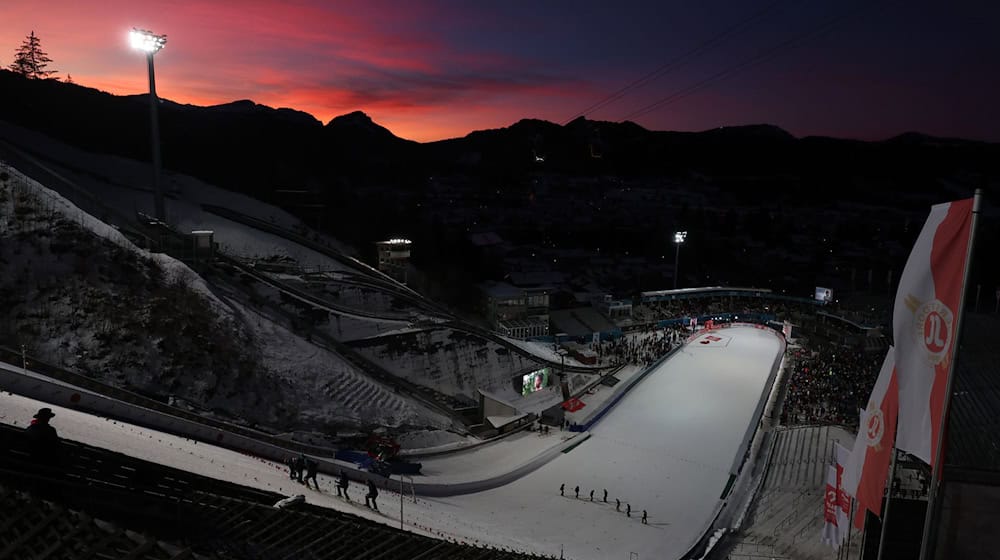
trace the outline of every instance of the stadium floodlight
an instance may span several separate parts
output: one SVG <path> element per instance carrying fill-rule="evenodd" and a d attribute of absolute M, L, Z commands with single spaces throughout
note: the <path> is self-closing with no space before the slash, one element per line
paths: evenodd
<path fill-rule="evenodd" d="M 677 289 L 678 285 L 679 269 L 679 250 L 681 245 L 685 242 L 687 235 L 687 231 L 677 231 L 674 233 L 675 253 L 674 280 L 674 284 L 673 288 Z"/>
<path fill-rule="evenodd" d="M 166 42 L 166 35 L 158 35 L 149 31 L 133 28 L 129 33 L 130 44 L 133 48 L 146 53 L 148 71 L 151 127 L 151 142 L 153 175 L 154 209 L 155 218 L 160 221 L 165 221 L 164 200 L 160 182 L 160 152 L 157 108 L 158 104 L 155 87 L 155 78 L 153 58 L 156 53 L 163 48 Z"/>
<path fill-rule="evenodd" d="M 163 48 L 166 42 L 166 35 L 157 35 L 149 31 L 133 28 L 129 33 L 129 37 L 132 48 L 148 53 L 154 54 Z"/>

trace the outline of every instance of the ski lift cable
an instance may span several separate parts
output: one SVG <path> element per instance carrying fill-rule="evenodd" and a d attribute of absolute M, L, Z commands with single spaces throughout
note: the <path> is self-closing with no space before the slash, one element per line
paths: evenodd
<path fill-rule="evenodd" d="M 795 36 L 735 65 L 714 74 L 690 86 L 686 87 L 626 115 L 622 120 L 630 120 L 640 117 L 665 106 L 681 100 L 734 73 L 746 68 L 769 60 L 780 54 L 782 50 L 795 48 L 843 23 L 847 20 L 858 15 L 866 8 L 874 8 L 884 0 L 875 0 L 871 2 L 861 2 L 854 7 L 858 9 L 835 16 L 818 27 L 804 33 Z"/>
<path fill-rule="evenodd" d="M 753 13 L 716 35 L 693 48 L 683 53 L 667 63 L 637 79 L 574 115 L 564 123 L 567 124 L 577 118 L 601 109 L 623 97 L 635 89 L 640 88 L 688 62 L 704 52 L 747 29 L 754 23 L 786 0 L 775 0 L 763 8 Z"/>

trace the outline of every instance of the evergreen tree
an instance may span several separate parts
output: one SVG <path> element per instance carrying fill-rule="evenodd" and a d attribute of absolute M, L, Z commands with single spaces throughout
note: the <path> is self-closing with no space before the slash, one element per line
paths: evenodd
<path fill-rule="evenodd" d="M 57 72 L 53 70 L 47 70 L 46 68 L 51 60 L 45 52 L 40 48 L 40 40 L 32 31 L 16 52 L 14 60 L 9 69 L 24 76 L 35 79 L 44 79 Z"/>

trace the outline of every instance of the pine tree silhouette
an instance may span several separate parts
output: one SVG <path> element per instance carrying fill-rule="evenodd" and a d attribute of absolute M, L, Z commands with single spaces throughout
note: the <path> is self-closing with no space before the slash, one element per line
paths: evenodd
<path fill-rule="evenodd" d="M 15 53 L 15 57 L 9 68 L 12 71 L 26 77 L 34 79 L 42 79 L 47 78 L 58 71 L 53 70 L 47 70 L 48 63 L 52 62 L 46 53 L 40 48 L 40 40 L 32 31 Z"/>

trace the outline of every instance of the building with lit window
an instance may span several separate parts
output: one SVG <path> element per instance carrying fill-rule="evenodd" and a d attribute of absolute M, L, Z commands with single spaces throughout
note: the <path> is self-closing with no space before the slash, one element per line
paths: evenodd
<path fill-rule="evenodd" d="M 378 270 L 398 281 L 404 284 L 407 284 L 407 271 L 409 263 L 410 253 L 412 243 L 409 239 L 395 238 L 389 240 L 377 242 L 376 245 L 378 256 Z"/>

